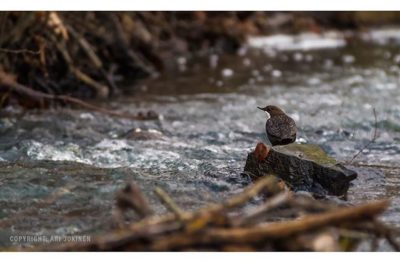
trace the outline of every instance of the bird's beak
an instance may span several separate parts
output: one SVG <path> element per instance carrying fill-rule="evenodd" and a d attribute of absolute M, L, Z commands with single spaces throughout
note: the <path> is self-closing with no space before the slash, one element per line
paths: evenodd
<path fill-rule="evenodd" d="M 266 108 L 256 107 L 259 109 L 263 111 L 266 111 Z"/>

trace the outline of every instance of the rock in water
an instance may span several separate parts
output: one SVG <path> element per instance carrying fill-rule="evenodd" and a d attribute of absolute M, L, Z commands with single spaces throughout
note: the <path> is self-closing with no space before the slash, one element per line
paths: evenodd
<path fill-rule="evenodd" d="M 307 191 L 319 196 L 331 195 L 340 196 L 346 196 L 351 181 L 357 178 L 357 173 L 348 169 L 342 165 L 338 164 L 336 160 L 329 156 L 317 145 L 303 144 L 288 144 L 290 145 L 274 146 L 269 149 L 268 154 L 263 160 L 259 161 L 254 152 L 249 153 L 246 162 L 244 173 L 255 179 L 267 174 L 274 174 L 285 181 L 286 184 L 294 191 Z"/>

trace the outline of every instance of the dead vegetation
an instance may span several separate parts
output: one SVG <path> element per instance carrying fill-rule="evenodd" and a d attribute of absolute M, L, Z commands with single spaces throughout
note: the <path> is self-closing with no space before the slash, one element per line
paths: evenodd
<path fill-rule="evenodd" d="M 156 194 L 160 200 L 171 213 L 163 215 L 154 215 L 151 208 L 138 187 L 131 182 L 117 194 L 116 209 L 120 214 L 115 219 L 120 227 L 113 231 L 94 238 L 88 243 L 68 243 L 60 245 L 35 248 L 33 250 L 58 251 L 216 251 L 348 251 L 355 250 L 360 241 L 369 242 L 372 250 L 376 249 L 376 243 L 378 239 L 386 239 L 393 250 L 399 251 L 400 247 L 396 238 L 399 232 L 390 228 L 376 218 L 390 205 L 388 199 L 355 206 L 347 205 L 340 205 L 327 201 L 318 201 L 306 195 L 301 195 L 282 190 L 274 176 L 268 176 L 259 180 L 245 189 L 242 193 L 232 197 L 224 202 L 210 205 L 195 211 L 183 211 L 166 192 L 159 188 L 155 189 Z M 124 221 L 124 215 L 129 209 L 133 209 L 139 216 L 139 221 L 133 222 Z M 261 195 L 264 201 L 254 206 L 246 207 L 247 202 Z"/>
<path fill-rule="evenodd" d="M 135 83 L 143 78 L 154 77 L 174 63 L 177 56 L 211 52 L 227 53 L 236 51 L 249 35 L 275 33 L 308 31 L 321 32 L 322 28 L 338 26 L 350 28 L 359 27 L 361 23 L 380 23 L 374 17 L 389 18 L 381 22 L 391 23 L 400 21 L 398 14 L 391 12 L 380 13 L 356 12 L 206 12 L 199 11 L 189 12 L 36 12 L 0 12 L 0 73 L 4 76 L 12 76 L 15 83 L 50 96 L 34 96 L 19 89 L 10 88 L 4 77 L 0 79 L 0 109 L 11 103 L 17 103 L 27 108 L 47 107 L 57 104 L 79 104 L 69 99 L 55 99 L 51 96 L 67 96 L 84 100 L 96 98 L 106 99 L 131 90 Z"/>
<path fill-rule="evenodd" d="M 234 13 L 227 13 L 211 15 L 204 12 L 1 12 L 0 17 L 0 91 L 2 107 L 14 100 L 26 107 L 44 107 L 55 103 L 80 104 L 63 96 L 85 99 L 92 98 L 105 99 L 121 93 L 126 86 L 142 78 L 156 76 L 161 71 L 168 60 L 172 59 L 178 54 L 186 54 L 195 50 L 205 50 L 212 47 L 226 51 L 236 49 L 245 36 L 245 23 Z M 10 78 L 14 82 L 10 86 Z M 26 89 L 18 88 L 22 86 Z"/>

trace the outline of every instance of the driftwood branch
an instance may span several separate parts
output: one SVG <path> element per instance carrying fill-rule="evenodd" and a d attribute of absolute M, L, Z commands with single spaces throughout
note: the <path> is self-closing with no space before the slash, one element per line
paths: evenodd
<path fill-rule="evenodd" d="M 106 72 L 104 69 L 103 64 L 101 60 L 97 55 L 94 49 L 90 43 L 80 34 L 71 26 L 69 24 L 67 27 L 68 30 L 71 34 L 78 42 L 80 46 L 84 51 L 87 55 L 90 60 L 97 70 L 100 72 L 107 83 L 109 87 L 111 94 L 111 95 L 116 93 L 117 89 L 117 88 L 114 82 L 110 76 Z"/>
<path fill-rule="evenodd" d="M 161 201 L 166 207 L 169 210 L 176 215 L 176 216 L 180 221 L 184 221 L 186 217 L 186 216 L 185 212 L 180 209 L 180 208 L 165 191 L 158 187 L 156 187 L 154 191 L 155 193 Z"/>
<path fill-rule="evenodd" d="M 64 95 L 60 95 L 48 94 L 40 91 L 34 90 L 30 88 L 18 83 L 12 75 L 6 73 L 0 69 L 0 89 L 5 88 L 26 96 L 38 101 L 47 100 L 57 100 L 79 106 L 84 108 L 102 113 L 111 116 L 129 119 L 138 120 L 143 120 L 150 119 L 145 116 L 139 115 L 134 115 L 127 113 L 123 113 L 110 110 L 100 107 L 94 105 L 83 101 L 79 99 Z"/>
<path fill-rule="evenodd" d="M 125 52 L 127 56 L 133 63 L 134 64 L 138 66 L 145 72 L 151 76 L 156 76 L 157 72 L 155 68 L 137 53 L 132 49 L 128 39 L 120 22 L 118 16 L 114 15 L 116 14 L 111 14 L 111 19 L 114 25 L 116 31 L 116 35 L 120 44 L 122 48 Z"/>
<path fill-rule="evenodd" d="M 271 193 L 275 193 L 281 190 L 277 185 L 278 181 L 276 177 L 272 175 L 268 175 L 258 180 L 252 185 L 245 188 L 243 192 L 227 200 L 221 204 L 217 204 L 213 206 L 211 206 L 206 210 L 220 210 L 223 208 L 230 209 L 242 206 L 248 202 L 251 199 L 255 197 L 260 193 L 265 190 Z"/>
<path fill-rule="evenodd" d="M 222 203 L 212 204 L 206 207 L 200 209 L 194 213 L 191 214 L 191 218 L 195 218 L 197 216 L 194 214 L 212 214 L 223 210 L 227 211 L 244 205 L 251 199 L 256 196 L 262 191 L 266 189 L 271 189 L 275 188 L 275 184 L 278 180 L 273 176 L 266 176 L 265 178 L 261 178 L 253 184 L 244 189 L 240 194 L 236 195 Z M 173 221 L 175 220 L 175 214 L 172 213 L 161 216 L 156 216 L 145 219 L 139 222 L 132 223 L 129 227 L 132 230 L 140 229 L 142 227 L 155 225 Z M 191 220 L 188 217 L 187 220 Z"/>
<path fill-rule="evenodd" d="M 63 57 L 69 68 L 71 72 L 75 77 L 81 81 L 86 84 L 94 90 L 98 98 L 107 98 L 109 94 L 109 92 L 108 88 L 104 85 L 96 81 L 89 76 L 83 72 L 77 67 L 75 65 L 72 58 L 69 53 L 67 49 L 64 41 L 60 42 L 56 40 L 53 36 L 53 40 L 57 48 Z"/>
<path fill-rule="evenodd" d="M 256 244 L 264 241 L 273 240 L 281 240 L 297 234 L 315 230 L 316 229 L 332 225 L 338 225 L 345 222 L 363 221 L 375 216 L 388 207 L 388 201 L 385 200 L 352 208 L 343 208 L 339 210 L 325 213 L 318 215 L 308 216 L 298 220 L 267 224 L 260 226 L 245 228 L 223 229 L 211 229 L 202 233 L 198 236 L 191 234 L 178 234 L 155 240 L 149 247 L 149 251 L 168 251 L 196 246 L 211 246 L 217 244 Z"/>
<path fill-rule="evenodd" d="M 289 192 L 282 192 L 268 199 L 261 205 L 256 207 L 249 211 L 245 213 L 245 215 L 239 217 L 235 220 L 233 220 L 234 225 L 241 226 L 247 224 L 255 219 L 256 219 L 267 213 L 273 209 L 277 209 L 276 208 L 288 203 L 292 198 L 292 194 Z"/>
<path fill-rule="evenodd" d="M 370 224 L 376 221 L 376 217 L 388 207 L 390 201 L 384 200 L 356 206 L 329 208 L 323 210 L 319 207 L 310 210 L 319 212 L 298 218 L 269 223 L 260 220 L 260 216 L 274 210 L 278 212 L 281 205 L 296 210 L 296 203 L 290 201 L 295 199 L 292 194 L 285 192 L 277 193 L 255 208 L 231 216 L 227 213 L 234 208 L 240 207 L 267 188 L 274 186 L 275 180 L 273 176 L 262 179 L 250 186 L 241 193 L 220 204 L 213 204 L 192 212 L 182 212 L 165 192 L 159 189 L 155 190 L 157 194 L 170 211 L 174 211 L 164 216 L 156 216 L 148 217 L 139 222 L 131 224 L 124 228 L 93 239 L 91 243 L 79 244 L 66 244 L 42 248 L 42 250 L 59 251 L 70 251 L 107 250 L 152 251 L 199 250 L 265 250 L 283 247 L 294 247 L 306 249 L 317 247 L 310 244 L 302 244 L 314 238 L 302 238 L 315 234 L 323 233 L 327 227 L 340 229 L 344 227 L 348 236 L 349 231 L 356 232 L 358 237 L 364 232 L 359 227 L 366 222 L 376 230 L 379 235 L 387 239 L 395 247 L 395 240 L 388 234 L 388 230 L 376 224 Z M 330 249 L 338 249 L 339 243 Z M 300 209 L 307 209 L 306 205 Z M 351 230 L 354 225 L 356 230 Z M 235 224 L 236 219 L 239 223 Z"/>

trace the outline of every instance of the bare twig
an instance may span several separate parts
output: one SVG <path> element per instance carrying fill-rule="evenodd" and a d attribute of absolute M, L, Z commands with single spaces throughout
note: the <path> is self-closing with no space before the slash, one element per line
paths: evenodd
<path fill-rule="evenodd" d="M 247 241 L 251 240 L 254 238 L 282 238 L 301 232 L 308 231 L 328 225 L 336 225 L 345 222 L 350 222 L 360 220 L 367 220 L 382 212 L 389 206 L 389 200 L 383 200 L 353 207 L 347 207 L 315 215 L 306 216 L 300 219 L 296 220 L 268 224 L 250 229 L 245 228 L 241 229 L 236 229 L 230 233 L 229 230 L 219 230 L 221 231 L 214 230 L 212 236 L 223 239 L 239 237 Z"/>
<path fill-rule="evenodd" d="M 12 224 L 17 220 L 21 218 L 34 213 L 38 213 L 39 209 L 49 205 L 53 203 L 65 194 L 69 192 L 69 191 L 76 186 L 73 185 L 68 185 L 57 189 L 47 197 L 30 206 L 19 211 L 15 214 L 8 218 L 0 220 L 0 228 L 4 228 Z"/>
<path fill-rule="evenodd" d="M 360 163 L 354 163 L 351 165 L 358 167 L 371 167 L 375 168 L 386 169 L 399 170 L 400 168 L 400 166 L 392 165 L 386 165 L 376 164 Z"/>
<path fill-rule="evenodd" d="M 278 182 L 277 178 L 272 175 L 267 175 L 262 178 L 258 179 L 254 184 L 247 187 L 242 193 L 227 200 L 221 204 L 214 205 L 207 209 L 214 210 L 219 210 L 223 208 L 227 209 L 231 209 L 237 207 L 239 207 L 243 205 L 251 199 L 255 197 L 264 190 L 268 190 L 271 193 L 278 192 L 279 188 L 277 184 Z"/>
<path fill-rule="evenodd" d="M 333 210 L 338 208 L 338 204 L 334 204 L 326 201 L 320 200 L 316 200 L 310 197 L 304 196 L 297 196 L 294 198 L 289 199 L 289 204 L 293 207 L 297 207 L 295 208 L 314 212 L 322 212 L 330 210 Z"/>
<path fill-rule="evenodd" d="M 109 91 L 108 87 L 96 81 L 76 67 L 66 47 L 64 42 L 58 42 L 57 40 L 53 39 L 54 43 L 68 65 L 71 72 L 72 73 L 74 74 L 76 78 L 86 84 L 90 87 L 95 90 L 96 94 L 99 98 L 104 98 L 108 97 L 109 93 Z"/>
<path fill-rule="evenodd" d="M 33 55 L 40 55 L 40 50 L 36 51 L 34 51 L 26 49 L 16 49 L 18 50 L 4 48 L 0 48 L 0 52 L 6 53 L 19 54 L 25 54 L 25 53 Z"/>
<path fill-rule="evenodd" d="M 187 218 L 188 222 L 199 215 L 213 214 L 223 210 L 227 211 L 231 209 L 239 207 L 245 204 L 252 198 L 258 195 L 262 191 L 266 189 L 271 189 L 276 187 L 277 179 L 273 176 L 266 176 L 258 180 L 253 184 L 244 189 L 243 192 L 228 199 L 224 203 L 212 204 L 200 209 L 194 213 L 190 214 L 192 218 Z M 169 222 L 174 221 L 176 218 L 175 214 L 171 213 L 161 216 L 157 215 L 145 219 L 141 221 L 132 223 L 129 227 L 132 231 L 139 229 Z"/>
<path fill-rule="evenodd" d="M 113 22 L 116 32 L 117 37 L 122 47 L 125 51 L 127 55 L 127 57 L 131 60 L 145 72 L 151 76 L 155 76 L 157 75 L 157 71 L 156 70 L 151 63 L 148 63 L 146 59 L 142 58 L 140 55 L 133 51 L 129 42 L 124 32 L 124 30 L 116 14 L 111 14 L 111 18 Z"/>
<path fill-rule="evenodd" d="M 36 20 L 35 16 L 35 12 L 28 12 L 27 14 L 19 16 L 15 26 L 12 27 L 11 31 L 6 32 L 0 36 L 0 46 L 2 46 L 4 42 L 5 43 L 18 43 L 21 39 L 23 37 L 25 30 L 34 24 L 35 24 Z"/>
<path fill-rule="evenodd" d="M 250 221 L 252 221 L 256 219 L 270 211 L 287 203 L 292 198 L 292 194 L 289 192 L 282 192 L 266 200 L 261 206 L 257 206 L 257 207 L 244 214 L 243 217 L 241 214 L 237 219 L 233 220 L 232 220 L 235 226 L 241 226 L 246 224 Z"/>
<path fill-rule="evenodd" d="M 49 94 L 34 90 L 30 88 L 16 82 L 13 76 L 4 72 L 0 69 L 0 84 L 0 89 L 5 87 L 16 92 L 29 97 L 38 101 L 45 100 L 58 100 L 80 106 L 84 108 L 99 112 L 108 115 L 123 118 L 137 120 L 142 120 L 151 119 L 144 116 L 134 115 L 127 113 L 123 113 L 110 110 L 100 107 L 94 105 L 83 101 L 79 99 L 64 95 L 59 95 Z"/>
<path fill-rule="evenodd" d="M 129 209 L 133 209 L 142 219 L 152 214 L 153 212 L 145 197 L 143 195 L 139 187 L 135 183 L 131 182 L 122 189 L 117 193 L 116 198 L 117 208 L 122 211 Z"/>
<path fill-rule="evenodd" d="M 67 25 L 68 32 L 70 32 L 72 36 L 76 39 L 81 47 L 87 55 L 90 60 L 95 67 L 103 76 L 109 87 L 111 92 L 114 93 L 118 90 L 114 82 L 103 68 L 103 64 L 101 60 L 97 55 L 94 49 L 88 41 L 71 26 Z"/>
<path fill-rule="evenodd" d="M 185 212 L 180 209 L 180 208 L 165 191 L 158 187 L 156 187 L 154 191 L 157 196 L 166 207 L 169 210 L 175 214 L 177 218 L 181 221 L 184 221 L 187 216 Z"/>
<path fill-rule="evenodd" d="M 359 152 L 357 152 L 347 164 L 351 164 L 359 155 L 373 143 L 375 142 L 378 137 L 378 132 L 377 134 L 378 127 L 377 116 L 375 108 L 373 108 L 373 112 L 375 121 L 374 126 L 374 132 L 372 137 L 369 142 L 360 149 Z"/>
<path fill-rule="evenodd" d="M 386 238 L 386 239 L 389 243 L 396 251 L 400 251 L 400 244 L 392 234 L 391 231 L 392 230 L 383 223 L 377 220 L 374 220 L 373 223 L 376 229 L 377 233 L 381 235 Z"/>

